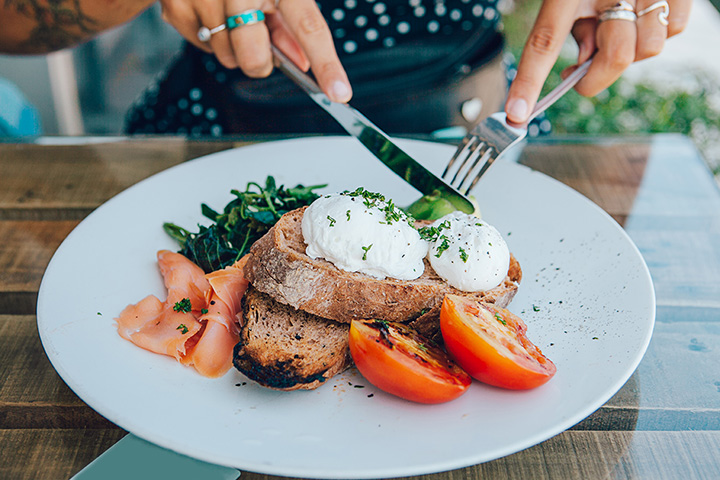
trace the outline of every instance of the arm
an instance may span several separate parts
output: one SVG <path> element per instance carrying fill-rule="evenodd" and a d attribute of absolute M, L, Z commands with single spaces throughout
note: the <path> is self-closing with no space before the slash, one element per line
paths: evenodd
<path fill-rule="evenodd" d="M 47 53 L 73 46 L 90 39 L 105 30 L 112 28 L 128 21 L 150 6 L 155 0 L 0 0 L 0 53 L 37 54 Z"/>

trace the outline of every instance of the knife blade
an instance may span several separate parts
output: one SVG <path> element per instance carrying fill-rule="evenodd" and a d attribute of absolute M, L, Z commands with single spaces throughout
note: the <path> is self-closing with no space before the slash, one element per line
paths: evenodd
<path fill-rule="evenodd" d="M 438 192 L 459 210 L 468 213 L 473 213 L 475 209 L 471 201 L 420 164 L 408 154 L 390 140 L 388 135 L 381 130 L 362 114 L 348 104 L 333 102 L 326 96 L 314 80 L 306 74 L 278 49 L 272 46 L 276 66 L 310 96 L 310 98 L 327 112 L 351 135 L 358 139 L 363 146 L 401 178 L 425 195 L 433 194 Z"/>

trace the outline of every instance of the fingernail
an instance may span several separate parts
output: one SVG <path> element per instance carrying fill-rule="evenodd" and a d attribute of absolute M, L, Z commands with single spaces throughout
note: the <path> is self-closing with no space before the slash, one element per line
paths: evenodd
<path fill-rule="evenodd" d="M 518 122 L 522 122 L 527 118 L 528 114 L 528 104 L 525 99 L 520 98 L 516 98 L 509 101 L 506 110 L 508 115 L 513 121 Z"/>
<path fill-rule="evenodd" d="M 349 85 L 345 82 L 338 80 L 333 83 L 331 87 L 331 94 L 334 101 L 343 103 L 349 101 L 352 95 L 352 91 Z"/>

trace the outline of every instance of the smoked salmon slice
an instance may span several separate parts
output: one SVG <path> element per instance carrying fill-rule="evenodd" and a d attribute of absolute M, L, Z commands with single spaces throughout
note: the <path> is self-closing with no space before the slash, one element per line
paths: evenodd
<path fill-rule="evenodd" d="M 185 365 L 191 365 L 201 374 L 208 377 L 218 377 L 223 375 L 232 367 L 232 351 L 239 338 L 239 327 L 242 298 L 249 284 L 243 274 L 244 257 L 233 265 L 206 275 L 199 267 L 183 255 L 165 250 L 157 252 L 158 265 L 167 289 L 167 299 L 163 302 L 153 295 L 146 297 L 136 304 L 127 306 L 116 319 L 119 335 L 140 347 L 156 353 L 172 356 Z"/>
<path fill-rule="evenodd" d="M 119 335 L 140 347 L 156 353 L 168 355 L 180 360 L 186 353 L 188 341 L 201 330 L 202 326 L 193 312 L 199 314 L 205 308 L 206 296 L 210 286 L 202 269 L 182 255 L 165 250 L 157 252 L 158 265 L 168 292 L 166 301 L 162 302 L 155 296 L 148 296 L 137 304 L 126 307 L 116 319 Z M 191 305 L 191 311 L 177 310 L 176 303 L 188 298 Z"/>
<path fill-rule="evenodd" d="M 232 350 L 239 340 L 239 328 L 242 298 L 248 286 L 248 282 L 243 273 L 243 267 L 248 258 L 243 257 L 238 262 L 221 270 L 209 273 L 206 277 L 211 287 L 207 297 L 207 311 L 198 319 L 206 327 L 197 343 L 191 348 L 182 363 L 194 366 L 198 372 L 207 377 L 218 377 L 224 375 L 232 366 Z"/>

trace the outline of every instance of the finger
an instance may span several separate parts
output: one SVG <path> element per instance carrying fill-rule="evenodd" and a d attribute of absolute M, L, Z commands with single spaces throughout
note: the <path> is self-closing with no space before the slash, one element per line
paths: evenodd
<path fill-rule="evenodd" d="M 184 38 L 197 47 L 211 54 L 210 46 L 199 40 L 197 36 L 198 24 L 198 19 L 190 4 L 183 1 L 167 1 L 162 3 L 162 19 L 167 23 L 173 26 Z"/>
<path fill-rule="evenodd" d="M 204 42 L 204 46 L 209 46 L 211 50 L 215 55 L 218 60 L 225 68 L 232 69 L 239 67 L 230 42 L 230 35 L 227 28 L 213 34 L 208 42 Z M 198 10 L 197 15 L 200 21 L 200 25 L 211 29 L 224 24 L 226 20 L 224 7 L 222 3 L 215 1 L 204 1 Z"/>
<path fill-rule="evenodd" d="M 597 25 L 597 21 L 593 18 L 585 18 L 577 20 L 572 28 L 572 34 L 576 41 L 579 49 L 578 56 L 578 65 L 582 64 L 590 58 L 594 53 L 596 49 L 596 41 L 595 41 Z"/>
<path fill-rule="evenodd" d="M 276 14 L 267 16 L 267 25 L 270 32 L 272 44 L 277 47 L 300 68 L 306 72 L 310 67 L 310 62 L 295 37 L 293 36 L 283 18 L 281 12 Z"/>
<path fill-rule="evenodd" d="M 635 61 L 642 60 L 659 54 L 663 50 L 668 33 L 668 27 L 661 22 L 661 16 L 664 10 L 662 7 L 648 12 L 643 15 L 638 16 L 637 23 L 637 40 Z M 650 7 L 656 3 L 656 0 L 638 0 L 636 11 L 640 12 Z"/>
<path fill-rule="evenodd" d="M 524 123 L 533 109 L 543 85 L 558 56 L 565 39 L 570 32 L 574 22 L 577 6 L 577 0 L 546 0 L 542 5 L 540 11 L 523 50 L 518 67 L 517 74 L 510 87 L 505 108 L 509 121 L 517 123 Z"/>
<path fill-rule="evenodd" d="M 230 40 L 236 61 L 240 69 L 248 76 L 254 78 L 266 77 L 272 72 L 273 66 L 270 45 L 270 35 L 264 20 L 253 24 L 242 24 L 229 31 Z M 226 4 L 226 16 L 230 17 L 241 14 L 255 9 L 260 10 L 265 2 L 257 0 L 229 0 Z"/>
<path fill-rule="evenodd" d="M 292 33 L 297 40 L 309 59 L 311 68 L 320 86 L 330 99 L 337 102 L 348 102 L 352 96 L 352 90 L 346 73 L 340 62 L 335 50 L 330 30 L 314 0 L 286 0 L 280 2 L 279 9 Z"/>
<path fill-rule="evenodd" d="M 619 19 L 605 20 L 599 23 L 596 30 L 596 41 L 597 49 L 592 64 L 584 78 L 574 87 L 578 93 L 587 96 L 593 96 L 606 88 L 616 81 L 622 73 L 635 59 L 637 38 L 637 28 L 635 22 Z M 614 5 L 614 3 L 608 3 L 606 7 L 599 9 L 602 11 Z M 629 1 L 630 4 L 634 7 L 634 2 Z"/>
<path fill-rule="evenodd" d="M 671 37 L 683 31 L 686 27 L 689 21 L 692 3 L 692 0 L 668 0 L 670 10 L 668 30 L 668 37 Z"/>

